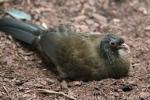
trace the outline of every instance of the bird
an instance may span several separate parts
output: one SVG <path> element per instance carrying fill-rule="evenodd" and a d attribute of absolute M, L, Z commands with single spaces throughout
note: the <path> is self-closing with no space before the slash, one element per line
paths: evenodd
<path fill-rule="evenodd" d="M 69 28 L 64 25 L 60 25 L 57 27 L 44 30 L 43 27 L 35 24 L 15 19 L 11 18 L 1 18 L 0 21 L 0 31 L 10 35 L 17 40 L 25 42 L 25 43 L 30 45 L 38 50 L 46 62 L 54 64 L 57 71 L 61 79 L 80 80 L 87 81 L 96 80 L 100 80 L 108 78 L 112 78 L 117 79 L 128 76 L 130 64 L 129 55 L 129 47 L 125 42 L 125 41 L 122 37 L 117 35 L 114 33 L 98 34 L 94 34 L 78 32 L 73 31 Z"/>

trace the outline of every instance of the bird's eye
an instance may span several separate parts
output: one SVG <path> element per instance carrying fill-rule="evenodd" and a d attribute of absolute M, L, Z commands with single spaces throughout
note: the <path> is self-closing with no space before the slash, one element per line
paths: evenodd
<path fill-rule="evenodd" d="M 109 44 L 110 46 L 115 47 L 116 47 L 116 42 L 112 41 L 110 41 Z"/>
<path fill-rule="evenodd" d="M 120 40 L 120 44 L 124 43 L 124 39 L 121 38 Z"/>

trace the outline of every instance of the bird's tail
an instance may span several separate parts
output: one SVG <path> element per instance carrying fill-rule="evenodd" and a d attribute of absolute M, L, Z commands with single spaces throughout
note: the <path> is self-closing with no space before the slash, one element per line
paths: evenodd
<path fill-rule="evenodd" d="M 4 18 L 0 19 L 0 31 L 1 31 L 5 32 L 9 34 L 16 39 L 24 42 L 29 44 L 33 44 L 33 43 L 38 36 L 36 33 L 38 33 L 42 31 L 42 28 L 36 25 L 30 24 L 23 21 L 14 19 L 13 19 Z"/>

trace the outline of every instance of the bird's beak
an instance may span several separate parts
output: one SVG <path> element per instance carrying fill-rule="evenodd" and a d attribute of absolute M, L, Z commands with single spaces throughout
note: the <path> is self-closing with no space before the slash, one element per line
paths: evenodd
<path fill-rule="evenodd" d="M 118 47 L 121 48 L 125 50 L 126 51 L 128 52 L 126 53 L 130 53 L 130 49 L 128 45 L 125 43 L 124 43 L 120 46 Z"/>

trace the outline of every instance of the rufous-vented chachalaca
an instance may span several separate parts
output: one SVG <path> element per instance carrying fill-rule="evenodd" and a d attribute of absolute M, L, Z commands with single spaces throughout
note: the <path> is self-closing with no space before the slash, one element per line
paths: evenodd
<path fill-rule="evenodd" d="M 96 34 L 78 33 L 72 31 L 65 27 L 61 26 L 54 29 L 50 29 L 46 31 L 41 28 L 41 26 L 30 24 L 26 22 L 14 19 L 8 18 L 4 18 L 0 19 L 0 30 L 9 34 L 16 39 L 22 41 L 35 47 L 43 55 L 46 61 L 53 62 L 61 78 L 65 78 L 77 80 L 100 80 L 106 78 L 120 78 L 128 75 L 129 69 L 130 64 L 128 56 L 128 50 L 129 50 L 128 46 L 124 43 L 124 39 L 120 37 L 113 34 L 100 35 Z"/>

